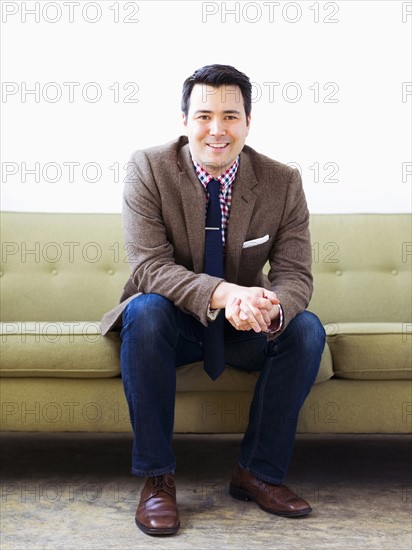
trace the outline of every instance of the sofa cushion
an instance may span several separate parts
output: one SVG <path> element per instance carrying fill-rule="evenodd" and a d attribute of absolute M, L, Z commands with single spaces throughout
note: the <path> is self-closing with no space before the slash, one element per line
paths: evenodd
<path fill-rule="evenodd" d="M 0 217 L 2 244 L 1 265 L 1 321 L 79 321 L 100 320 L 103 315 L 117 304 L 130 272 L 125 246 L 122 237 L 121 214 L 76 213 L 2 212 Z"/>
<path fill-rule="evenodd" d="M 0 260 L 1 306 L 1 321 L 79 321 L 100 320 L 104 313 L 112 309 L 118 302 L 130 272 L 126 247 L 123 240 L 121 214 L 78 213 L 2 212 L 0 218 L 2 242 L 2 252 Z M 324 324 L 330 322 L 373 322 L 377 320 L 386 322 L 411 321 L 411 216 L 407 214 L 311 214 L 310 227 L 313 260 L 314 290 L 309 309 L 315 313 Z"/>
<path fill-rule="evenodd" d="M 408 323 L 334 323 L 326 326 L 327 340 L 332 354 L 334 375 L 339 378 L 372 380 L 395 379 L 412 379 L 412 324 Z"/>
<path fill-rule="evenodd" d="M 0 377 L 49 377 L 72 378 L 100 378 L 117 376 L 120 372 L 119 365 L 119 359 L 120 341 L 112 334 L 110 338 L 102 337 L 100 330 L 100 324 L 96 322 L 0 322 L 1 354 Z"/>
<path fill-rule="evenodd" d="M 203 362 L 198 362 L 178 368 L 177 383 L 177 391 L 221 391 L 225 392 L 229 391 L 233 392 L 242 391 L 253 391 L 260 372 L 254 372 L 248 373 L 239 369 L 228 366 L 222 374 L 216 381 L 212 381 L 203 368 Z M 316 379 L 315 384 L 324 382 L 330 379 L 333 375 L 332 360 L 330 351 L 327 345 L 322 356 L 320 368 Z"/>
<path fill-rule="evenodd" d="M 103 337 L 100 332 L 100 324 L 96 322 L 28 322 L 22 323 L 9 322 L 0 324 L 1 352 L 0 377 L 108 378 L 120 375 L 120 336 L 113 332 Z M 229 391 L 244 391 L 253 390 L 259 373 L 247 373 L 234 368 L 227 368 L 219 379 L 214 383 L 204 371 L 202 361 L 178 368 L 177 391 Z M 327 346 L 322 357 L 321 365 L 316 382 L 324 382 L 333 376 L 331 354 Z"/>
<path fill-rule="evenodd" d="M 308 308 L 318 315 L 323 324 L 335 322 L 341 323 L 364 322 L 412 322 L 411 251 L 412 217 L 408 214 L 356 214 L 325 214 L 311 215 L 310 220 L 314 284 L 314 291 Z"/>

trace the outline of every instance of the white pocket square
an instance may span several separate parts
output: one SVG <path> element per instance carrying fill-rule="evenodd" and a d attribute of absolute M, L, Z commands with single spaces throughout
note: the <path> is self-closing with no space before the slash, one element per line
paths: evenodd
<path fill-rule="evenodd" d="M 248 248 L 252 247 L 257 246 L 266 242 L 269 240 L 269 236 L 268 234 L 264 236 L 259 238 L 243 242 L 243 248 Z"/>

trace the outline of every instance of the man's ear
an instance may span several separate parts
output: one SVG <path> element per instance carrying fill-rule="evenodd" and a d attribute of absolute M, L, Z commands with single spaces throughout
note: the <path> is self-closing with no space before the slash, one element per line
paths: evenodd
<path fill-rule="evenodd" d="M 251 114 L 249 114 L 249 116 L 247 118 L 247 131 L 246 136 L 248 135 L 250 128 L 251 118 Z"/>

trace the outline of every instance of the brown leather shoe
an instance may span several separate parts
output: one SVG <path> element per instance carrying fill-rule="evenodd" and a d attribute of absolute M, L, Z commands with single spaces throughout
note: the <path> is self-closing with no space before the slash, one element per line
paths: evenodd
<path fill-rule="evenodd" d="M 140 501 L 136 511 L 135 521 L 138 528 L 148 535 L 169 535 L 174 534 L 178 531 L 180 524 L 178 510 L 176 502 L 176 490 L 174 476 L 172 473 L 158 476 L 146 478 L 146 481 L 141 493 Z"/>
<path fill-rule="evenodd" d="M 295 517 L 309 514 L 312 510 L 308 502 L 301 498 L 284 485 L 275 485 L 258 479 L 248 471 L 242 468 L 237 464 L 234 470 L 230 487 L 230 494 L 235 498 L 241 500 L 251 500 L 256 502 L 261 509 L 275 515 L 290 517 Z"/>

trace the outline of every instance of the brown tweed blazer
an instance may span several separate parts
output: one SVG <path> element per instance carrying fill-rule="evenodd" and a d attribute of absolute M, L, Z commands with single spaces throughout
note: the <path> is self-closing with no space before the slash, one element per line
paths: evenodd
<path fill-rule="evenodd" d="M 156 293 L 170 299 L 175 305 L 207 325 L 207 309 L 212 293 L 222 279 L 203 274 L 206 196 L 193 167 L 187 138 L 182 136 L 170 143 L 135 152 L 132 156 L 125 182 L 123 209 L 123 226 L 125 243 L 132 272 L 117 306 L 104 315 L 101 324 L 102 334 L 121 328 L 123 309 L 130 300 L 140 293 Z M 311 248 L 308 227 L 309 215 L 299 172 L 291 167 L 268 158 L 245 145 L 240 155 L 240 165 L 233 185 L 232 202 L 227 234 L 225 261 L 225 281 L 245 286 L 264 286 L 275 291 L 284 309 L 284 328 L 295 315 L 307 307 L 312 293 Z M 262 244 L 244 247 L 244 242 L 269 235 L 268 240 Z M 270 270 L 267 277 L 262 274 L 262 268 L 269 259 Z"/>

